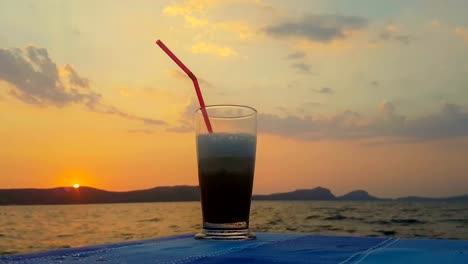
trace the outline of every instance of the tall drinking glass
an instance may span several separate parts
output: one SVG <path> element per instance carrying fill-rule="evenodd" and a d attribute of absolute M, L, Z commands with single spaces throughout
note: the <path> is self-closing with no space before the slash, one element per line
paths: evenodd
<path fill-rule="evenodd" d="M 206 127 L 201 109 L 195 111 L 195 126 L 197 149 L 199 181 L 203 219 L 203 231 L 195 236 L 196 238 L 205 239 L 236 240 L 254 239 L 255 235 L 249 231 L 249 219 L 255 163 L 257 124 L 257 111 L 253 108 L 247 106 L 233 105 L 214 105 L 205 107 L 213 130 L 210 134 Z"/>

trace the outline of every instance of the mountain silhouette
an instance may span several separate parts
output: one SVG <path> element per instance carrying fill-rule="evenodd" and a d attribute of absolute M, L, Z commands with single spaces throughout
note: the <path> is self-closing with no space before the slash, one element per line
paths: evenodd
<path fill-rule="evenodd" d="M 278 193 L 267 195 L 255 195 L 251 198 L 254 200 L 336 200 L 337 198 L 333 195 L 329 189 L 324 188 L 320 187 L 316 187 L 316 188 L 308 190 L 306 189 L 298 190 L 291 192 L 282 193 Z"/>
<path fill-rule="evenodd" d="M 90 187 L 81 187 L 76 189 L 71 187 L 63 187 L 47 189 L 0 189 L 0 205 L 22 205 L 63 204 L 82 204 L 105 203 L 125 203 L 148 202 L 192 201 L 200 201 L 199 186 L 167 186 L 149 189 L 123 192 L 115 192 L 97 189 Z M 342 196 L 337 197 L 328 189 L 321 187 L 317 187 L 312 189 L 304 189 L 281 193 L 275 193 L 267 195 L 253 195 L 252 200 L 278 201 L 282 200 L 287 201 L 365 201 L 390 200 L 406 202 L 417 201 L 423 202 L 440 201 L 453 201 L 468 202 L 468 195 L 440 198 L 434 198 L 418 197 L 412 196 L 394 199 L 382 199 L 371 195 L 367 192 L 363 190 L 356 190 Z"/>
<path fill-rule="evenodd" d="M 338 200 L 353 201 L 364 201 L 381 200 L 381 198 L 378 198 L 374 196 L 371 196 L 367 191 L 361 190 L 355 190 L 337 198 Z"/>
<path fill-rule="evenodd" d="M 171 187 L 158 187 L 150 189 L 124 192 L 114 192 L 97 189 L 89 187 L 81 187 L 76 189 L 69 187 L 62 187 L 50 189 L 8 189 L 0 190 L 0 205 L 16 204 L 17 205 L 52 204 L 78 204 L 101 203 L 122 203 L 145 202 L 183 201 L 195 201 L 199 200 L 199 194 L 198 187 L 194 186 L 175 186 Z"/>
<path fill-rule="evenodd" d="M 411 196 L 399 198 L 395 199 L 395 200 L 399 201 L 403 201 L 422 202 L 441 201 L 448 202 L 468 202 L 468 194 L 466 195 L 457 196 L 447 197 L 435 198 L 429 197 L 425 197 Z"/>

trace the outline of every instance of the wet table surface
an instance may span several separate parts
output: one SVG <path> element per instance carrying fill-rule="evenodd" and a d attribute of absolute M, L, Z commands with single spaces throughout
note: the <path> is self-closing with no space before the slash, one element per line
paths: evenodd
<path fill-rule="evenodd" d="M 181 264 L 204 263 L 347 263 L 468 263 L 468 240 L 444 240 L 350 237 L 289 234 L 257 233 L 257 239 L 249 241 L 217 241 L 195 240 L 192 234 L 138 241 L 62 250 L 24 255 L 4 256 L 0 257 L 0 263 L 32 263 L 36 264 L 47 263 L 154 263 Z"/>

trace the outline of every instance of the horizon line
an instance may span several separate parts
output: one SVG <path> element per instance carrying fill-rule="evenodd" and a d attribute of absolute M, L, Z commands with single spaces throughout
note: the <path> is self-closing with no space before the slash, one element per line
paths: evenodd
<path fill-rule="evenodd" d="M 340 197 L 356 191 L 365 191 L 370 195 L 380 199 L 395 199 L 412 197 L 421 198 L 431 198 L 440 199 L 456 197 L 463 196 L 468 196 L 468 191 L 464 193 L 456 194 L 452 194 L 448 196 L 429 196 L 411 195 L 397 196 L 389 198 L 390 197 L 382 197 L 376 196 L 370 193 L 366 190 L 361 188 L 345 192 L 341 195 L 337 195 L 329 188 L 321 186 L 316 186 L 316 187 L 296 189 L 288 191 L 279 191 L 270 193 L 262 194 L 256 193 L 252 193 L 252 196 L 257 195 L 270 195 L 282 193 L 288 193 L 303 190 L 311 190 L 319 188 L 327 189 L 329 191 L 336 197 Z M 73 187 L 73 185 L 69 186 L 61 186 L 40 188 L 36 187 L 12 188 L 0 188 L 0 191 L 5 190 L 23 190 L 27 189 L 40 190 L 48 190 L 64 188 L 74 189 L 78 190 L 81 188 L 87 188 L 94 189 L 102 191 L 118 193 L 122 193 L 138 191 L 144 191 L 159 188 L 189 187 L 199 187 L 199 185 L 194 185 L 182 184 L 180 185 L 170 185 L 158 186 L 147 188 L 122 191 L 118 191 L 105 189 L 89 186 L 83 186 L 81 185 L 77 188 Z"/>

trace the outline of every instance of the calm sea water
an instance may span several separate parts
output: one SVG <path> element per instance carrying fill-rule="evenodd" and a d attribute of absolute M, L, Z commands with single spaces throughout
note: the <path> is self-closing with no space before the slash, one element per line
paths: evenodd
<path fill-rule="evenodd" d="M 92 205 L 17 206 L 0 206 L 0 254 L 11 254 L 26 253 L 57 249 L 133 240 L 196 232 L 201 229 L 201 211 L 199 202 L 177 202 L 171 203 L 104 204 Z M 252 203 L 251 216 L 251 226 L 254 231 L 262 232 L 300 233 L 357 236 L 392 236 L 408 238 L 425 238 L 468 239 L 468 204 L 458 203 L 412 203 L 390 202 L 260 202 L 256 201 Z"/>

